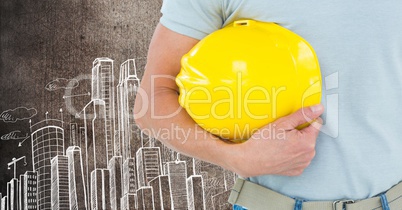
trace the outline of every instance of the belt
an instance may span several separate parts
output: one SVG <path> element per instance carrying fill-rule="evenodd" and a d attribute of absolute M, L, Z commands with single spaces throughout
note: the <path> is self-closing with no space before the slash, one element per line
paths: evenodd
<path fill-rule="evenodd" d="M 233 188 L 229 197 L 229 203 L 243 206 L 250 210 L 291 210 L 295 209 L 312 210 L 365 210 L 369 209 L 372 210 L 390 209 L 389 206 L 399 209 L 402 209 L 402 182 L 396 185 L 380 196 L 378 196 L 362 200 L 353 201 L 353 200 L 322 201 L 307 201 L 303 202 L 300 200 L 294 199 L 276 192 L 254 183 L 238 178 Z M 303 206 L 299 208 L 294 207 L 297 205 Z"/>

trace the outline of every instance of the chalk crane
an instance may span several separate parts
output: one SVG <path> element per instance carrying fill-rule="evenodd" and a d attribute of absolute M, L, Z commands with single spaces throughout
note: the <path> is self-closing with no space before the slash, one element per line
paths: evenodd
<path fill-rule="evenodd" d="M 21 157 L 17 159 L 16 158 L 12 158 L 12 161 L 8 163 L 8 170 L 12 169 L 10 168 L 12 164 L 14 167 L 14 178 L 17 178 L 17 174 L 16 176 L 17 172 L 16 173 L 17 162 L 18 162 L 22 160 L 24 160 L 24 166 L 26 166 L 27 165 L 26 158 L 25 156 Z"/>

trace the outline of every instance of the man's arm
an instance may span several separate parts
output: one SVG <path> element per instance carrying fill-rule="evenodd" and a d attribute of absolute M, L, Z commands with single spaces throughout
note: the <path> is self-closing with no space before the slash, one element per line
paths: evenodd
<path fill-rule="evenodd" d="M 321 105 L 312 108 L 306 108 L 286 117 L 280 119 L 256 132 L 247 142 L 240 144 L 233 144 L 223 141 L 199 127 L 178 103 L 178 88 L 174 80 L 181 68 L 180 63 L 181 57 L 186 53 L 196 44 L 198 40 L 176 33 L 159 24 L 156 29 L 149 48 L 147 65 L 135 103 L 135 116 L 137 124 L 149 135 L 156 138 L 169 147 L 183 154 L 212 163 L 233 171 L 245 177 L 267 174 L 298 175 L 308 166 L 315 153 L 315 142 L 320 124 L 316 122 L 300 131 L 294 128 L 308 121 L 306 116 L 310 119 L 316 119 L 324 112 Z M 266 129 L 274 129 L 278 132 L 283 132 L 284 139 L 279 139 L 274 136 L 264 136 Z"/>

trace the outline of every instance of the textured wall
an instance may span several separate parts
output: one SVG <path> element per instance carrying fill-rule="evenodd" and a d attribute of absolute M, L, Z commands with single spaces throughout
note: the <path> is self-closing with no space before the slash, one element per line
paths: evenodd
<path fill-rule="evenodd" d="M 60 165 L 67 165 L 66 160 L 74 161 L 73 169 L 76 173 L 69 181 L 70 186 L 78 187 L 76 197 L 84 199 L 83 183 L 87 184 L 87 198 L 70 204 L 76 206 L 90 203 L 91 196 L 106 193 L 114 198 L 106 201 L 118 207 L 122 195 L 122 207 L 132 205 L 134 199 L 143 204 L 137 207 L 148 209 L 162 204 L 169 205 L 176 209 L 184 209 L 188 206 L 192 206 L 196 209 L 231 209 L 230 205 L 226 203 L 228 191 L 234 183 L 235 175 L 216 166 L 177 154 L 156 141 L 141 136 L 139 130 L 133 129 L 133 140 L 129 140 L 129 144 L 133 146 L 130 159 L 114 149 L 114 156 L 123 155 L 110 159 L 108 152 L 108 131 L 102 123 L 107 124 L 106 120 L 83 119 L 83 110 L 99 113 L 111 105 L 102 105 L 90 101 L 94 96 L 92 89 L 94 85 L 91 81 L 93 63 L 96 58 L 106 57 L 114 60 L 114 88 L 119 82 L 119 65 L 129 59 L 136 59 L 138 78 L 142 78 L 145 65 L 148 46 L 154 29 L 160 17 L 161 0 L 121 0 L 117 1 L 101 0 L 1 0 L 0 77 L 0 195 L 7 196 L 7 185 L 14 175 L 14 165 L 17 176 L 33 169 L 33 162 L 40 167 L 42 163 L 36 162 L 31 154 L 40 154 L 39 160 L 45 160 L 50 163 L 50 157 L 45 154 L 48 150 L 60 154 L 61 149 L 55 145 L 64 140 L 64 156 L 68 146 L 79 146 L 69 148 L 69 157 L 59 157 Z M 48 164 L 48 169 L 27 175 L 37 176 L 40 183 L 54 183 L 61 179 L 47 177 L 46 173 L 51 170 Z M 150 185 L 160 190 L 160 194 L 149 201 Z M 52 173 L 57 174 L 55 170 L 66 174 L 69 169 L 53 165 Z M 59 123 L 59 128 L 36 132 L 38 128 L 42 128 Z M 135 179 L 136 173 L 147 181 L 138 186 Z M 110 181 L 110 191 L 100 191 L 102 185 Z M 115 108 L 120 107 L 117 101 L 118 96 L 116 87 L 114 101 Z M 116 111 L 116 130 L 118 118 L 125 118 Z M 52 199 L 62 194 L 53 190 Z M 139 147 L 155 147 L 148 151 Z M 50 209 L 44 202 L 41 209 Z M 81 147 L 81 155 L 90 157 L 81 159 L 79 147 Z M 57 130 L 58 134 L 52 134 L 50 130 Z M 125 186 L 117 186 L 123 182 L 127 182 Z M 157 169 L 154 174 L 146 172 Z M 95 126 L 84 129 L 84 125 Z M 84 165 L 83 169 L 79 167 L 81 161 Z M 52 203 L 63 202 L 53 199 Z M 52 143 L 42 143 L 45 139 Z"/>
<path fill-rule="evenodd" d="M 92 63 L 96 57 L 109 57 L 115 61 L 115 75 L 118 79 L 118 65 L 129 58 L 146 58 L 147 48 L 154 29 L 159 19 L 162 0 L 121 0 L 117 1 L 101 0 L 0 0 L 1 11 L 0 74 L 0 113 L 17 107 L 34 108 L 37 114 L 32 119 L 32 123 L 45 119 L 45 113 L 48 112 L 48 118 L 60 118 L 60 109 L 63 109 L 63 116 L 66 121 L 74 121 L 74 113 L 68 113 L 66 107 L 66 100 L 62 98 L 66 93 L 65 89 L 49 90 L 45 88 L 50 82 L 58 78 L 72 79 L 80 75 L 91 74 Z M 0 137 L 14 131 L 20 131 L 8 140 L 0 140 L 0 184 L 4 196 L 6 183 L 13 177 L 13 170 L 7 170 L 7 164 L 14 157 L 27 156 L 27 150 L 31 150 L 30 140 L 25 141 L 20 148 L 18 145 L 26 134 L 30 132 L 28 120 L 18 120 L 14 123 L 6 121 L 4 115 L 0 121 Z M 81 110 L 92 97 L 86 95 L 71 98 L 71 103 L 77 110 Z M 90 88 L 90 80 L 82 80 L 78 87 L 71 90 L 71 95 L 78 95 L 87 93 Z M 145 63 L 145 59 L 141 59 L 139 68 L 140 78 Z M 28 168 L 32 168 L 31 157 L 27 157 Z M 18 163 L 18 170 L 25 171 L 22 163 Z M 18 114 L 27 114 L 22 112 L 30 112 L 21 110 Z"/>

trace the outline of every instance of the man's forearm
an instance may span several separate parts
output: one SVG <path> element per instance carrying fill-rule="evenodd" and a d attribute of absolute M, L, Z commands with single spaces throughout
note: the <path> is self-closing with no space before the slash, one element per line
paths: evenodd
<path fill-rule="evenodd" d="M 230 164 L 226 161 L 229 157 L 233 158 L 233 152 L 232 148 L 236 145 L 229 144 L 221 140 L 203 129 L 195 123 L 183 108 L 179 104 L 177 98 L 177 94 L 174 90 L 168 89 L 160 89 L 153 92 L 152 99 L 148 98 L 145 100 L 142 95 L 137 96 L 136 105 L 136 110 L 143 110 L 141 114 L 137 115 L 136 121 L 140 127 L 146 134 L 159 140 L 169 147 L 183 154 L 216 164 L 225 168 L 231 169 Z M 148 100 L 148 104 L 143 102 Z"/>
<path fill-rule="evenodd" d="M 158 24 L 150 44 L 147 59 L 146 69 L 141 82 L 141 86 L 137 94 L 134 111 L 137 123 L 145 132 L 163 142 L 164 144 L 173 149 L 189 156 L 213 163 L 228 169 L 233 170 L 230 165 L 235 159 L 233 154 L 235 145 L 226 143 L 204 130 L 195 123 L 187 113 L 178 103 L 178 88 L 175 82 L 175 77 L 179 72 L 181 67 L 180 62 L 181 57 L 191 49 L 199 40 L 171 31 L 162 25 Z M 231 163 L 226 163 L 229 158 Z"/>

